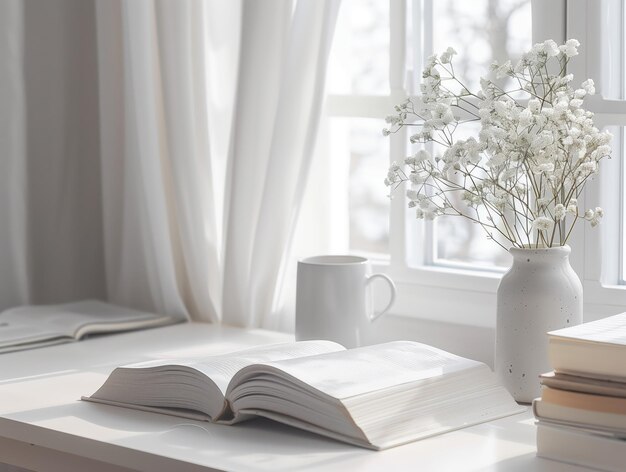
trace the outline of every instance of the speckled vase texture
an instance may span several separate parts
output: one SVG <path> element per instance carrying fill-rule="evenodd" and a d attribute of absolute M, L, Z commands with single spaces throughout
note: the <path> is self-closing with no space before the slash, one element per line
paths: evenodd
<path fill-rule="evenodd" d="M 518 402 L 529 403 L 535 398 L 540 396 L 539 374 L 552 370 L 548 360 L 547 350 L 548 342 L 547 332 L 553 330 L 582 323 L 583 291 L 581 282 L 569 263 L 570 246 L 548 248 L 510 249 L 513 259 L 512 266 L 502 278 L 497 291 L 497 316 L 495 354 L 495 370 L 500 381 Z"/>

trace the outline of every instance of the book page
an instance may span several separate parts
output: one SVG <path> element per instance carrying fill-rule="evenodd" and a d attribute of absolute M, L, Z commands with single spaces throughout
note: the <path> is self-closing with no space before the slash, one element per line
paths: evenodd
<path fill-rule="evenodd" d="M 557 337 L 587 341 L 613 344 L 626 345 L 626 313 L 619 314 L 595 321 L 554 331 L 547 333 L 552 337 Z"/>
<path fill-rule="evenodd" d="M 581 409 L 587 411 L 592 411 L 610 413 L 618 415 L 626 415 L 626 398 L 614 397 L 562 390 L 545 387 L 542 391 L 542 401 L 567 407 Z"/>
<path fill-rule="evenodd" d="M 6 310 L 0 314 L 0 345 L 17 344 L 30 339 L 45 339 L 63 336 L 78 338 L 90 332 L 92 326 L 96 332 L 111 331 L 141 327 L 144 323 L 148 326 L 153 324 L 155 320 L 163 319 L 168 320 L 169 317 L 122 307 L 95 300 L 87 300 L 65 304 L 38 306 L 20 306 Z M 7 329 L 2 330 L 2 326 Z"/>
<path fill-rule="evenodd" d="M 271 362 L 266 364 L 283 371 L 324 393 L 338 399 L 343 399 L 414 381 L 436 378 L 448 373 L 484 365 L 479 362 L 466 359 L 426 345 L 407 341 L 397 341 L 388 343 L 302 358 Z"/>
<path fill-rule="evenodd" d="M 574 391 L 614 397 L 626 398 L 626 382 L 615 381 L 606 379 L 599 379 L 588 377 L 577 376 L 561 373 L 550 372 L 540 376 L 540 381 L 542 385 L 553 388 L 564 390 Z"/>
<path fill-rule="evenodd" d="M 43 338 L 33 341 L 29 341 L 18 344 L 13 343 L 9 345 L 5 346 L 0 346 L 0 354 L 40 348 L 50 346 L 72 342 L 75 340 L 73 338 L 65 337 L 58 337 L 52 338 L 47 336 Z"/>
<path fill-rule="evenodd" d="M 124 366 L 125 369 L 140 368 L 150 368 L 162 366 L 174 366 L 179 365 L 189 367 L 199 371 L 211 379 L 224 395 L 232 377 L 241 369 L 252 364 L 264 363 L 279 360 L 297 358 L 344 350 L 343 346 L 330 341 L 319 340 L 317 341 L 306 341 L 277 344 L 252 348 L 226 354 L 200 359 L 157 360 Z"/>
<path fill-rule="evenodd" d="M 295 357 L 315 355 L 345 349 L 341 345 L 328 341 L 304 341 L 304 342 L 267 345 L 219 355 L 199 358 L 159 359 L 122 366 L 115 369 L 100 388 L 92 396 L 84 398 L 91 401 L 130 406 L 139 405 L 152 408 L 173 408 L 198 411 L 203 413 L 214 420 L 228 421 L 232 419 L 225 400 L 225 393 L 232 377 L 242 368 L 251 364 Z"/>
<path fill-rule="evenodd" d="M 53 339 L 57 339 L 65 336 L 61 333 L 52 331 L 41 327 L 25 325 L 12 321 L 0 321 L 0 353 L 4 350 L 10 351 L 12 346 L 24 346 L 43 341 Z"/>

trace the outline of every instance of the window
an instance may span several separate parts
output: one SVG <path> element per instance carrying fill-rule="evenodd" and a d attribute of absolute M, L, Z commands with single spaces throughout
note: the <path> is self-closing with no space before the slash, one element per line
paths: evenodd
<path fill-rule="evenodd" d="M 328 71 L 327 144 L 333 167 L 341 168 L 347 180 L 341 200 L 336 204 L 335 211 L 349 215 L 348 246 L 350 251 L 363 253 L 380 262 L 392 275 L 400 287 L 399 311 L 415 313 L 414 298 L 419 296 L 424 311 L 430 311 L 438 303 L 426 301 L 433 285 L 444 293 L 451 289 L 467 291 L 469 286 L 476 299 L 476 311 L 484 312 L 485 297 L 492 298 L 503 267 L 508 266 L 508 254 L 488 241 L 479 229 L 457 218 L 426 223 L 416 220 L 408 210 L 403 197 L 398 193 L 390 204 L 383 181 L 389 162 L 403 160 L 409 151 L 405 133 L 399 133 L 390 138 L 382 136 L 383 118 L 392 112 L 395 105 L 416 92 L 425 58 L 452 45 L 459 53 L 459 66 L 471 85 L 476 86 L 480 77 L 494 59 L 517 55 L 531 46 L 530 1 L 511 0 L 466 2 L 461 0 L 392 0 L 388 2 L 377 0 L 344 0 L 339 15 Z M 483 273 L 475 281 L 477 269 Z M 338 230 L 342 238 L 347 231 Z M 402 293 L 414 295 L 403 298 Z M 450 311 L 437 308 L 437 312 Z"/>
<path fill-rule="evenodd" d="M 602 206 L 607 216 L 598 229 L 579 223 L 571 240 L 572 251 L 571 262 L 585 284 L 586 320 L 621 311 L 626 307 L 626 193 L 622 190 L 626 177 L 626 168 L 622 166 L 624 126 L 626 122 L 626 47 L 624 30 L 626 11 L 623 0 L 557 0 L 548 2 L 532 0 L 468 1 L 458 0 L 343 0 L 329 67 L 327 118 L 330 124 L 327 145 L 333 164 L 344 169 L 343 203 L 335 205 L 349 215 L 349 224 L 343 235 L 350 251 L 364 253 L 378 262 L 379 268 L 388 271 L 397 283 L 399 295 L 395 310 L 398 314 L 493 327 L 495 320 L 495 294 L 500 276 L 509 264 L 509 255 L 487 239 L 480 229 L 459 218 L 447 217 L 431 222 L 417 221 L 407 209 L 404 197 L 399 193 L 389 202 L 383 199 L 387 190 L 382 183 L 386 166 L 393 161 L 401 161 L 410 151 L 404 131 L 381 139 L 381 119 L 406 97 L 415 94 L 425 58 L 452 45 L 459 53 L 456 64 L 473 87 L 494 59 L 514 58 L 536 42 L 551 38 L 559 42 L 571 37 L 579 39 L 583 45 L 580 56 L 570 63 L 577 82 L 592 77 L 602 92 L 585 103 L 595 113 L 597 127 L 610 127 L 616 137 L 613 160 L 604 163 L 598 178 L 587 187 L 583 203 L 587 206 Z"/>
<path fill-rule="evenodd" d="M 342 98 L 356 100 L 338 104 L 329 115 L 329 144 L 332 163 L 341 164 L 347 173 L 348 183 L 345 187 L 344 202 L 349 218 L 348 234 L 350 250 L 372 254 L 379 258 L 389 253 L 389 201 L 380 180 L 387 170 L 389 159 L 389 142 L 379 131 L 384 127 L 384 106 L 374 110 L 368 110 L 369 106 L 390 96 L 389 68 L 390 48 L 389 2 L 375 0 L 344 0 L 341 6 L 328 68 L 327 88 L 329 93 L 340 102 Z"/>
<path fill-rule="evenodd" d="M 388 226 L 383 219 L 389 219 L 387 202 L 380 199 L 386 189 L 380 184 L 381 169 L 391 160 L 401 160 L 409 150 L 404 148 L 405 142 L 399 140 L 395 145 L 367 134 L 373 132 L 378 135 L 383 126 L 376 127 L 374 117 L 382 118 L 391 112 L 394 104 L 415 91 L 425 58 L 434 52 L 452 46 L 460 52 L 459 71 L 473 87 L 477 87 L 479 77 L 493 60 L 516 56 L 531 46 L 530 1 L 508 0 L 497 2 L 481 1 L 469 3 L 457 0 L 361 1 L 347 0 L 342 4 L 329 68 L 330 116 L 335 117 L 332 124 L 331 152 L 336 163 L 350 155 L 349 176 L 350 249 L 381 255 L 389 253 Z M 415 223 L 409 220 L 405 223 L 412 232 L 423 232 L 424 254 L 409 256 L 416 251 L 410 247 L 402 258 L 407 265 L 418 266 L 424 262 L 432 266 L 473 267 L 503 267 L 509 264 L 508 254 L 486 240 L 478 227 L 457 218 L 442 218 L 422 228 L 412 228 Z M 391 224 L 397 229 L 400 224 L 392 215 Z M 405 240 L 405 245 L 421 238 L 414 236 Z M 385 151 L 385 145 L 394 151 Z"/>
<path fill-rule="evenodd" d="M 606 212 L 601 225 L 594 229 L 581 225 L 572 244 L 577 260 L 576 269 L 583 280 L 585 291 L 585 319 L 593 319 L 623 311 L 626 304 L 625 267 L 626 223 L 624 197 L 625 174 L 624 157 L 624 127 L 626 123 L 626 81 L 625 0 L 604 0 L 597 2 L 582 0 L 569 0 L 567 6 L 567 22 L 568 36 L 579 38 L 583 46 L 580 57 L 570 71 L 577 77 L 590 77 L 596 82 L 596 94 L 587 103 L 587 107 L 595 113 L 596 126 L 609 129 L 614 134 L 612 159 L 602 162 L 598 176 L 586 188 L 584 199 L 585 207 L 601 206 Z"/>
<path fill-rule="evenodd" d="M 473 90 L 479 89 L 479 77 L 485 75 L 494 59 L 502 63 L 510 58 L 514 63 L 532 45 L 530 0 L 502 0 L 497 2 L 482 0 L 470 2 L 454 0 L 432 1 L 432 18 L 422 14 L 416 29 L 421 25 L 424 35 L 431 38 L 432 50 L 417 51 L 413 54 L 426 56 L 436 52 L 441 52 L 451 45 L 458 53 L 455 62 L 455 70 Z M 493 268 L 502 268 L 510 266 L 510 255 L 486 238 L 482 229 L 468 220 L 455 217 L 444 217 L 436 220 L 427 231 L 432 233 L 432 248 L 426 253 L 432 265 L 456 267 Z M 474 122 L 456 135 L 456 139 L 464 138 L 463 133 L 476 136 L 478 127 Z"/>

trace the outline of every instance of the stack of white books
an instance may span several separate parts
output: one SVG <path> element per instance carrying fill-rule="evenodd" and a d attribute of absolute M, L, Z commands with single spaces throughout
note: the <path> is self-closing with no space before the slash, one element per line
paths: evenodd
<path fill-rule="evenodd" d="M 538 420 L 537 441 L 537 452 L 539 456 L 601 470 L 619 472 L 626 470 L 626 312 L 605 319 L 555 331 L 549 333 L 549 354 L 553 372 L 541 376 L 542 396 L 533 403 L 534 413 Z"/>

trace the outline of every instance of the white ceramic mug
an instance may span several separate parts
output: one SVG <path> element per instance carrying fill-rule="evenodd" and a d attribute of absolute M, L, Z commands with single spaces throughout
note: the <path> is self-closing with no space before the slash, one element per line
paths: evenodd
<path fill-rule="evenodd" d="M 307 258 L 298 262 L 296 304 L 296 340 L 325 339 L 335 341 L 349 348 L 360 346 L 369 331 L 372 322 L 387 312 L 395 301 L 396 292 L 394 282 L 385 274 L 370 274 L 371 270 L 367 258 L 344 255 L 325 255 Z M 375 314 L 372 309 L 371 296 L 368 286 L 374 279 L 383 279 L 390 285 L 390 301 L 380 313 Z"/>

